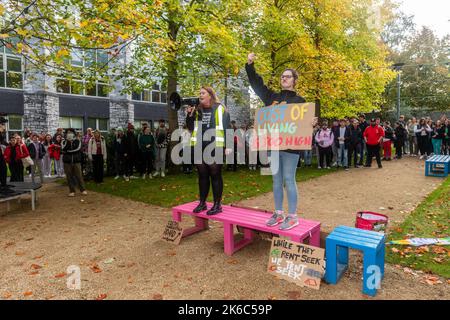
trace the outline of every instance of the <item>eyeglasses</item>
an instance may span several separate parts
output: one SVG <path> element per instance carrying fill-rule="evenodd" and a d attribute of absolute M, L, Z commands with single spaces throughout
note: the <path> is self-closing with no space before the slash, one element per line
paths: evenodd
<path fill-rule="evenodd" d="M 281 75 L 281 79 L 290 79 L 294 77 L 291 75 Z"/>

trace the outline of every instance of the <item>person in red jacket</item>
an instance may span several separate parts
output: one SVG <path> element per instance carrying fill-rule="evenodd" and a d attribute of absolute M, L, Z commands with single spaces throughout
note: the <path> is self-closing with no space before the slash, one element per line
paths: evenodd
<path fill-rule="evenodd" d="M 28 157 L 29 155 L 28 149 L 26 148 L 25 144 L 19 144 L 18 141 L 19 140 L 17 136 L 10 138 L 10 142 L 4 153 L 4 157 L 7 164 L 8 164 L 11 175 L 10 182 L 24 182 L 24 169 L 22 161 L 22 158 Z"/>
<path fill-rule="evenodd" d="M 380 126 L 376 124 L 376 118 L 371 118 L 370 126 L 365 129 L 364 134 L 364 139 L 366 143 L 367 147 L 368 153 L 367 161 L 365 167 L 371 167 L 372 159 L 375 155 L 378 164 L 378 168 L 382 168 L 380 153 L 380 144 L 383 139 L 384 135 L 384 131 Z"/>
<path fill-rule="evenodd" d="M 49 153 L 50 159 L 53 159 L 55 168 L 56 174 L 58 178 L 63 177 L 64 177 L 64 167 L 61 155 L 61 146 L 62 136 L 58 134 L 55 138 L 54 143 L 52 143 L 49 147 Z"/>

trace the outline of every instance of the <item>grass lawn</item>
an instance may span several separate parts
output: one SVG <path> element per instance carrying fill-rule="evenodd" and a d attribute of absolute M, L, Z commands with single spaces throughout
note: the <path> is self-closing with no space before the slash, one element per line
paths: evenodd
<path fill-rule="evenodd" d="M 450 178 L 447 178 L 445 182 L 436 190 L 431 194 L 408 216 L 404 222 L 391 233 L 388 240 L 398 240 L 410 237 L 438 238 L 450 236 Z M 415 247 L 394 245 L 396 246 L 387 246 L 387 254 L 386 258 L 387 262 L 425 271 L 430 271 L 434 273 L 450 279 L 450 250 L 445 246 L 429 246 Z"/>
<path fill-rule="evenodd" d="M 164 179 L 158 177 L 151 180 L 147 179 L 146 180 L 138 179 L 127 182 L 122 178 L 115 180 L 112 178 L 106 178 L 103 184 L 99 185 L 92 182 L 87 182 L 87 188 L 92 191 L 101 192 L 133 200 L 164 207 L 172 207 L 176 205 L 193 201 L 198 199 L 198 193 L 197 172 L 187 175 L 179 172 L 166 175 Z M 272 177 L 260 175 L 260 169 L 254 172 L 242 167 L 236 172 L 223 171 L 224 186 L 223 203 L 229 204 L 265 193 L 272 191 Z M 318 170 L 314 163 L 312 168 L 299 168 L 297 171 L 297 181 L 302 181 L 328 174 L 335 171 L 337 169 L 325 170 Z M 209 200 L 212 201 L 212 191 L 210 190 Z"/>

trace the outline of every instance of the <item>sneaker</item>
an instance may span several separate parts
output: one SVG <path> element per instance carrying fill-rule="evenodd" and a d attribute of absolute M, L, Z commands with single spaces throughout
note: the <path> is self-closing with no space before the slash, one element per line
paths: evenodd
<path fill-rule="evenodd" d="M 327 167 L 328 170 L 332 169 L 330 168 L 332 167 Z"/>
<path fill-rule="evenodd" d="M 146 174 L 143 174 L 142 177 L 143 180 L 147 179 L 146 178 Z"/>
<path fill-rule="evenodd" d="M 157 170 L 153 175 L 153 177 L 157 177 L 159 174 L 159 173 Z"/>
<path fill-rule="evenodd" d="M 266 223 L 266 225 L 272 227 L 277 225 L 283 222 L 284 218 L 283 214 L 275 212 L 272 216 Z"/>
<path fill-rule="evenodd" d="M 80 194 L 85 195 L 89 194 L 86 192 L 88 191 L 84 191 Z"/>
<path fill-rule="evenodd" d="M 124 179 L 125 179 L 125 181 L 129 182 L 130 180 L 130 178 L 126 176 Z"/>
<path fill-rule="evenodd" d="M 138 177 L 133 175 L 129 177 L 131 178 L 129 179 L 138 179 Z"/>
<path fill-rule="evenodd" d="M 295 227 L 299 224 L 298 219 L 296 215 L 287 215 L 283 222 L 282 223 L 279 229 L 282 230 L 289 230 Z"/>
<path fill-rule="evenodd" d="M 349 171 L 349 167 L 345 167 L 345 171 Z"/>
<path fill-rule="evenodd" d="M 321 169 L 323 168 L 320 166 L 318 166 L 319 171 Z"/>
<path fill-rule="evenodd" d="M 117 176 L 116 175 L 114 179 L 117 180 L 121 177 L 118 175 Z"/>
<path fill-rule="evenodd" d="M 75 193 L 72 192 L 71 194 L 70 192 L 68 196 L 71 197 L 75 197 Z"/>
<path fill-rule="evenodd" d="M 424 156 L 421 156 L 420 155 L 419 160 L 423 160 Z"/>
<path fill-rule="evenodd" d="M 161 172 L 161 177 L 165 178 L 163 177 L 165 177 L 165 173 L 163 172 Z"/>

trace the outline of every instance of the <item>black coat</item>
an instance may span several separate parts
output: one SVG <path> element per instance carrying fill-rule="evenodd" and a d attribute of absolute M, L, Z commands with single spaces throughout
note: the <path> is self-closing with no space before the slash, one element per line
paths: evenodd
<path fill-rule="evenodd" d="M 363 140 L 363 133 L 360 127 L 359 126 L 355 129 L 353 125 L 352 125 L 349 127 L 350 131 L 350 143 L 352 146 L 356 146 L 362 142 Z"/>
<path fill-rule="evenodd" d="M 66 163 L 70 163 L 72 164 L 77 163 L 81 163 L 82 160 L 81 147 L 82 144 L 80 140 L 76 139 L 72 140 L 74 141 L 63 140 L 61 144 L 63 156 L 63 162 Z"/>
<path fill-rule="evenodd" d="M 349 127 L 345 127 L 344 138 L 344 148 L 347 149 L 348 149 L 350 143 L 351 137 L 350 131 Z M 334 136 L 334 139 L 335 145 L 338 149 L 340 146 L 340 144 L 338 139 L 340 136 L 340 127 L 336 127 L 338 128 L 334 130 L 336 132 L 333 132 Z"/>
<path fill-rule="evenodd" d="M 43 144 L 39 143 L 39 149 L 41 149 L 37 151 L 35 147 L 34 143 L 32 142 L 28 147 L 28 149 L 31 159 L 35 159 L 36 155 L 37 152 L 39 152 L 39 159 L 42 159 L 46 153 L 45 148 Z"/>
<path fill-rule="evenodd" d="M 248 62 L 245 66 L 250 85 L 253 89 L 266 106 L 269 106 L 274 104 L 285 103 L 289 104 L 294 103 L 304 103 L 307 101 L 301 96 L 297 95 L 297 93 L 293 91 L 287 90 L 281 90 L 280 92 L 276 92 L 267 87 L 264 83 L 262 77 L 257 74 L 253 63 L 249 65 Z M 301 154 L 301 151 L 299 150 L 284 150 L 291 153 Z"/>

